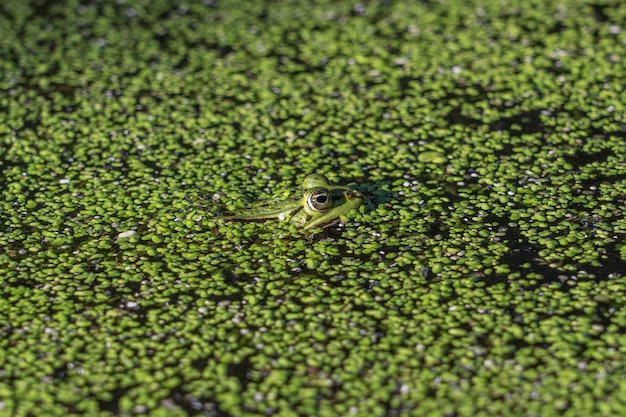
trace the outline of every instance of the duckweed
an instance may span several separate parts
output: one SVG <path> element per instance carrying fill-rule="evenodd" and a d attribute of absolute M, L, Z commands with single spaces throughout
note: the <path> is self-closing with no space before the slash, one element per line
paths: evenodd
<path fill-rule="evenodd" d="M 137 415 L 232 415 L 609 416 L 626 414 L 625 358 L 626 287 L 626 147 L 623 80 L 626 37 L 623 2 L 552 1 L 534 0 L 515 5 L 504 2 L 315 2 L 181 2 L 136 0 L 82 3 L 69 0 L 35 5 L 6 1 L 0 8 L 0 213 L 0 416 Z M 368 204 L 342 219 L 345 224 L 307 234 L 284 222 L 237 223 L 220 220 L 222 211 L 295 185 L 313 171 L 365 193 Z"/>

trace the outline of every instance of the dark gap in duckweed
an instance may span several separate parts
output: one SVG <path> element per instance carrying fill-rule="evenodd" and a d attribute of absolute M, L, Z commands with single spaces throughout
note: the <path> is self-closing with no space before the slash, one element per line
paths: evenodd
<path fill-rule="evenodd" d="M 592 272 L 593 275 L 601 276 L 606 275 L 605 279 L 611 279 L 620 277 L 626 274 L 626 260 L 621 257 L 619 245 L 623 244 L 617 238 L 613 243 L 607 244 L 603 249 L 603 254 L 602 265 L 594 270 L 594 266 L 589 268 Z M 585 271 L 588 271 L 585 266 Z"/>
<path fill-rule="evenodd" d="M 475 128 L 483 124 L 481 120 L 464 115 L 461 107 L 456 107 L 451 110 L 448 113 L 445 117 L 446 122 L 451 125 L 461 125 L 466 126 L 470 128 Z"/>
<path fill-rule="evenodd" d="M 615 315 L 615 309 L 614 302 L 609 298 L 597 297 L 594 299 L 595 303 L 592 315 L 591 313 L 592 323 L 599 324 L 606 328 L 613 323 L 613 319 Z M 626 327 L 625 325 L 620 325 L 618 331 L 623 332 Z M 595 338 L 599 338 L 597 335 Z"/>
<path fill-rule="evenodd" d="M 605 23 L 603 22 L 611 21 L 610 16 L 610 14 L 607 14 L 606 9 L 610 6 L 606 4 L 602 4 L 596 3 L 590 5 L 592 9 L 594 14 L 594 18 L 600 23 Z"/>
<path fill-rule="evenodd" d="M 203 45 L 208 49 L 217 52 L 217 54 L 216 58 L 220 59 L 232 54 L 235 53 L 235 49 L 230 45 L 226 44 L 223 44 L 213 43 L 208 42 Z"/>
<path fill-rule="evenodd" d="M 76 98 L 79 87 L 66 83 L 50 83 L 45 88 L 38 84 L 28 82 L 24 82 L 17 85 L 27 91 L 33 91 L 39 96 L 51 100 L 55 98 L 58 93 L 65 98 Z M 48 70 L 47 76 L 54 75 L 58 70 L 58 64 L 54 64 L 56 65 Z"/>
<path fill-rule="evenodd" d="M 107 411 L 112 413 L 116 415 L 120 413 L 119 402 L 122 397 L 126 394 L 129 387 L 123 389 L 115 389 L 107 392 L 108 399 L 97 398 L 97 401 L 99 405 L 99 409 L 103 411 Z"/>
<path fill-rule="evenodd" d="M 489 124 L 489 129 L 492 131 L 505 131 L 510 132 L 511 137 L 518 137 L 525 134 L 531 134 L 542 133 L 547 134 L 551 133 L 552 129 L 547 129 L 541 121 L 541 116 L 542 110 L 538 109 L 536 110 L 526 111 L 510 117 L 500 119 Z"/>
<path fill-rule="evenodd" d="M 429 226 L 429 228 L 425 235 L 432 238 L 440 235 L 440 240 L 447 240 L 450 236 L 450 229 L 443 227 L 441 222 L 434 220 Z"/>
<path fill-rule="evenodd" d="M 510 252 L 501 258 L 503 264 L 515 265 L 530 264 L 529 268 L 524 268 L 524 273 L 532 272 L 540 275 L 541 279 L 532 280 L 528 283 L 524 283 L 520 286 L 526 291 L 533 291 L 545 285 L 555 283 L 562 284 L 561 276 L 563 276 L 563 272 L 549 266 L 542 262 L 538 255 L 539 249 L 528 242 L 519 242 L 528 244 L 510 248 Z M 491 284 L 510 284 L 510 279 L 507 275 L 494 273 L 484 278 L 484 282 Z M 565 285 L 558 287 L 565 292 L 569 288 Z"/>
<path fill-rule="evenodd" d="M 41 120 L 38 118 L 32 118 L 31 117 L 22 119 L 22 126 L 18 130 L 14 131 L 17 138 L 22 138 L 28 135 L 28 133 L 32 133 L 36 132 L 41 125 Z"/>
<path fill-rule="evenodd" d="M 563 23 L 562 21 L 557 21 L 551 26 L 547 29 L 546 33 L 551 34 L 559 34 L 563 32 L 567 28 Z"/>
<path fill-rule="evenodd" d="M 616 271 L 626 270 L 626 263 L 620 257 L 616 244 L 605 246 L 608 250 L 604 253 L 611 256 L 603 260 L 601 267 L 588 264 L 574 264 L 578 272 L 565 272 L 561 269 L 552 267 L 539 257 L 540 248 L 529 241 L 520 234 L 513 231 L 514 228 L 509 228 L 504 238 L 509 242 L 510 251 L 500 259 L 503 264 L 514 265 L 530 265 L 523 268 L 524 273 L 532 272 L 539 274 L 541 278 L 529 283 L 523 283 L 522 288 L 529 291 L 533 291 L 545 285 L 556 283 L 561 284 L 559 288 L 567 293 L 572 287 L 563 283 L 576 276 L 576 282 L 603 280 L 609 280 L 614 278 Z M 483 278 L 487 284 L 506 284 L 510 282 L 508 275 L 500 274 L 492 274 Z"/>
<path fill-rule="evenodd" d="M 493 96 L 494 92 L 492 88 L 478 83 L 468 83 L 464 80 L 457 80 L 455 83 L 455 90 L 447 92 L 443 97 L 437 100 L 437 105 L 444 104 L 456 103 L 471 104 L 476 104 L 487 100 Z M 419 77 L 415 78 L 409 78 L 409 81 L 417 81 L 423 84 L 424 80 Z M 430 90 L 427 84 L 423 86 L 427 91 L 434 93 L 437 91 L 435 90 Z M 401 78 L 400 86 L 406 85 L 406 80 Z"/>
<path fill-rule="evenodd" d="M 224 302 L 240 302 L 244 300 L 246 293 L 245 288 L 243 288 L 244 284 L 254 282 L 254 275 L 238 275 L 242 280 L 236 283 L 226 284 L 230 287 L 236 288 L 237 292 L 231 292 L 227 294 L 222 294 L 218 295 L 212 292 L 207 294 L 204 298 L 196 297 L 196 301 L 203 299 L 209 300 L 217 303 Z M 208 280 L 212 277 L 207 277 Z"/>
<path fill-rule="evenodd" d="M 595 153 L 587 152 L 580 150 L 571 155 L 564 155 L 562 156 L 565 161 L 573 166 L 574 171 L 579 171 L 581 168 L 593 163 L 600 162 L 605 162 L 611 156 L 615 156 L 614 149 L 607 148 L 596 152 Z M 594 177 L 594 179 L 601 181 L 598 177 Z"/>
<path fill-rule="evenodd" d="M 237 417 L 234 414 L 224 411 L 220 405 L 220 401 L 213 397 L 195 397 L 188 393 L 183 387 L 172 389 L 165 398 L 166 401 L 171 400 L 173 404 L 178 406 L 190 416 L 203 415 L 203 416 L 207 415 L 213 417 Z"/>
<path fill-rule="evenodd" d="M 59 10 L 55 10 L 55 7 L 59 5 L 60 2 L 52 0 L 38 0 L 33 2 L 33 7 L 31 9 L 32 14 L 31 17 L 42 17 L 47 19 L 58 18 L 62 18 L 64 15 L 60 12 L 61 8 Z"/>
<path fill-rule="evenodd" d="M 67 367 L 67 363 L 63 362 L 58 367 L 54 368 L 51 374 L 52 378 L 56 381 L 54 382 L 59 382 L 63 381 L 66 377 L 68 368 Z"/>
<path fill-rule="evenodd" d="M 598 173 L 591 178 L 583 178 L 579 181 L 583 188 L 578 188 L 572 191 L 577 195 L 584 194 L 594 195 L 592 196 L 598 196 L 602 194 L 599 186 L 603 184 L 616 184 L 622 181 L 626 181 L 626 174 L 621 174 L 609 175 L 602 173 Z M 581 210 L 585 207 L 580 206 Z M 624 195 L 622 192 L 622 199 Z M 615 201 L 618 203 L 620 201 Z"/>
<path fill-rule="evenodd" d="M 226 370 L 228 375 L 236 378 L 240 382 L 243 392 L 251 381 L 249 377 L 251 371 L 253 371 L 255 367 L 251 360 L 251 355 L 246 355 L 248 356 L 244 356 L 242 360 L 238 362 L 231 362 L 226 366 Z"/>

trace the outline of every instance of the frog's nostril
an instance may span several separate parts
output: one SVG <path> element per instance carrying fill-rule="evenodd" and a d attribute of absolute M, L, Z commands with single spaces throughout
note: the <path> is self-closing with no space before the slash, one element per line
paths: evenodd
<path fill-rule="evenodd" d="M 344 194 L 347 200 L 349 200 L 357 198 L 362 198 L 362 196 L 359 192 L 351 191 L 346 191 Z"/>

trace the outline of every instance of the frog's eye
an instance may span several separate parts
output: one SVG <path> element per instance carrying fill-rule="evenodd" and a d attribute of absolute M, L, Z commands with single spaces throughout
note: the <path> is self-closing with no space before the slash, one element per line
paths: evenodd
<path fill-rule="evenodd" d="M 315 188 L 309 192 L 306 202 L 309 208 L 314 211 L 324 211 L 332 207 L 332 198 L 330 194 L 327 189 L 321 188 Z"/>

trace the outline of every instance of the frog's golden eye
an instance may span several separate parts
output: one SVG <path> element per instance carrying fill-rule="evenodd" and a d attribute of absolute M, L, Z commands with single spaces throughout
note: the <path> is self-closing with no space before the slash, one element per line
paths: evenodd
<path fill-rule="evenodd" d="M 316 211 L 323 211 L 327 210 L 332 207 L 332 198 L 330 194 L 327 189 L 321 188 L 316 188 L 311 190 L 310 190 L 306 201 L 307 205 L 311 210 Z"/>

